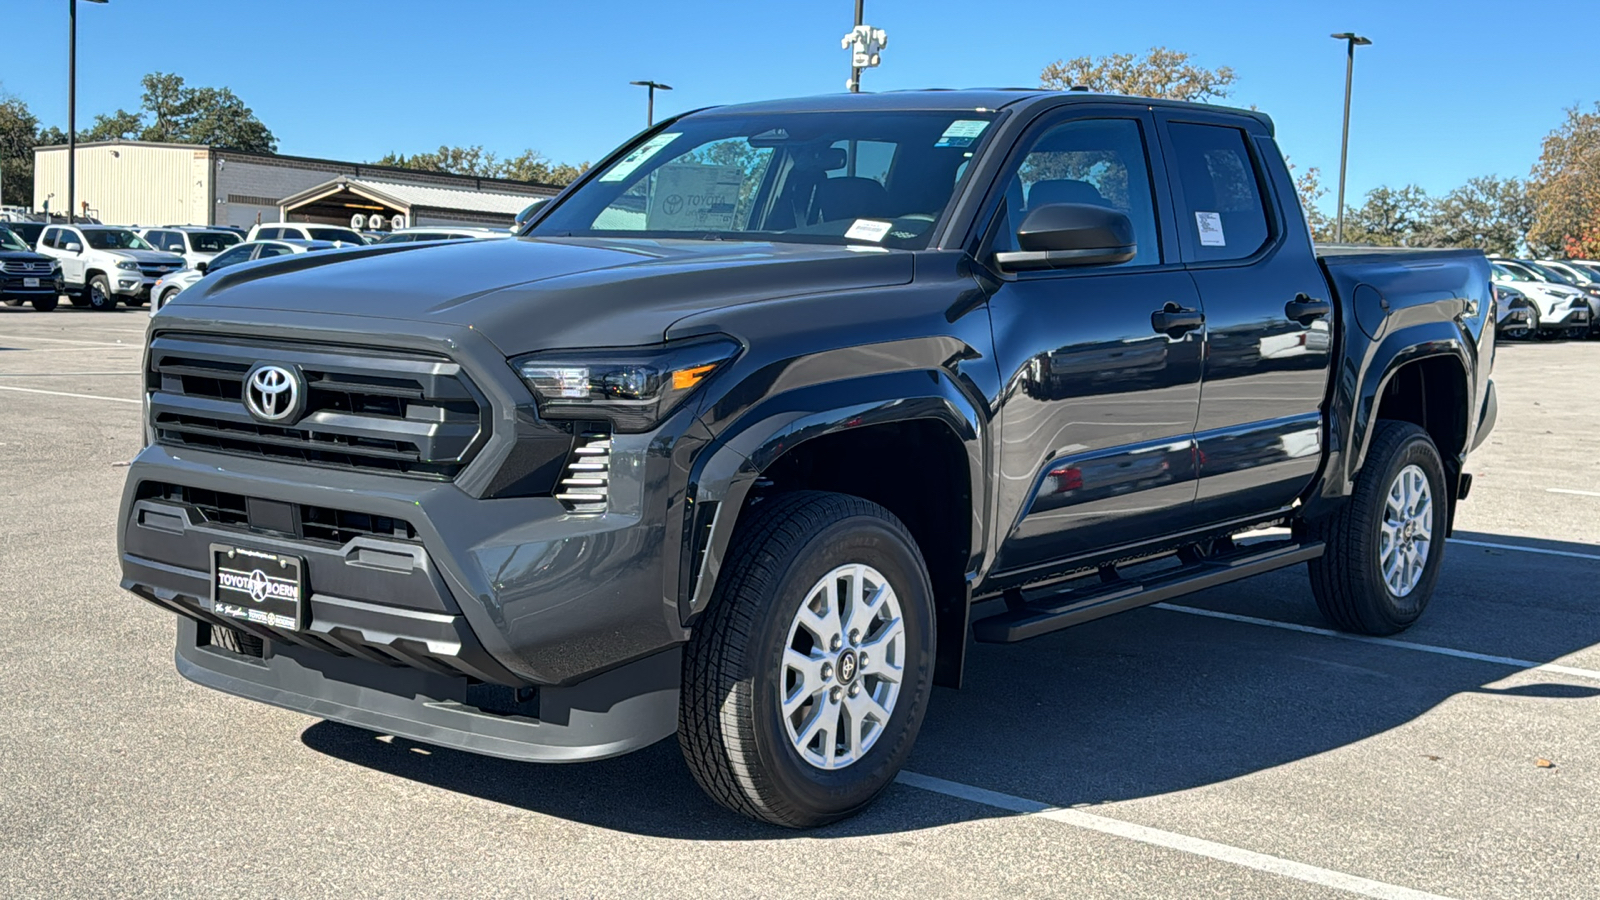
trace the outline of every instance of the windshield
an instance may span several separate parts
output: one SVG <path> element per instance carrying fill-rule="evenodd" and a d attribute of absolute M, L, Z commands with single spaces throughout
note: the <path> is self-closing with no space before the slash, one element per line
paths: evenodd
<path fill-rule="evenodd" d="M 1581 286 L 1595 281 L 1593 275 L 1580 266 L 1569 263 L 1552 263 L 1541 264 L 1543 268 L 1554 270 L 1565 277 L 1566 281 L 1570 284 Z"/>
<path fill-rule="evenodd" d="M 30 249 L 17 237 L 8 228 L 0 227 L 0 249 L 15 251 L 26 251 Z"/>
<path fill-rule="evenodd" d="M 84 235 L 90 247 L 101 250 L 150 250 L 154 249 L 134 232 L 124 229 L 95 229 L 84 231 Z"/>
<path fill-rule="evenodd" d="M 1493 263 L 1492 268 L 1496 274 L 1502 275 L 1508 280 L 1522 282 L 1534 281 L 1539 280 L 1529 272 L 1519 266 L 1508 263 Z"/>
<path fill-rule="evenodd" d="M 227 232 L 190 232 L 188 236 L 190 245 L 195 252 L 217 253 L 239 243 L 241 239 L 237 235 Z"/>
<path fill-rule="evenodd" d="M 932 227 L 949 203 L 994 114 L 986 112 L 864 112 L 709 114 L 686 118 L 641 143 L 584 184 L 534 226 L 530 234 L 541 236 L 594 236 L 867 244 L 906 249 L 926 247 Z"/>
<path fill-rule="evenodd" d="M 367 243 L 358 233 L 350 229 L 334 227 L 311 227 L 306 230 L 313 240 L 338 241 L 357 246 L 363 246 Z"/>
<path fill-rule="evenodd" d="M 1559 284 L 1574 284 L 1574 279 L 1564 273 L 1550 267 L 1527 261 L 1519 261 L 1520 264 L 1529 270 L 1537 277 L 1543 280 Z"/>

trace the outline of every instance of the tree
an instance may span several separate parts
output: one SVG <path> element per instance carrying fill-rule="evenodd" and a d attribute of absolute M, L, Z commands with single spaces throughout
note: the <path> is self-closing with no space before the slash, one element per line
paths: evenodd
<path fill-rule="evenodd" d="M 84 141 L 125 139 L 172 143 L 187 143 L 254 152 L 274 152 L 278 146 L 274 135 L 229 88 L 188 87 L 180 75 L 156 72 L 142 78 L 144 90 L 138 113 L 120 109 L 112 113 L 97 115 L 89 128 L 79 132 L 78 139 Z"/>
<path fill-rule="evenodd" d="M 1526 183 L 1516 178 L 1501 179 L 1494 176 L 1479 176 L 1436 200 L 1427 230 L 1430 244 L 1434 246 L 1478 248 L 1490 253 L 1512 256 L 1520 252 L 1534 223 L 1532 199 Z"/>
<path fill-rule="evenodd" d="M 1427 244 L 1428 229 L 1433 217 L 1433 203 L 1424 190 L 1416 185 L 1408 185 L 1397 189 L 1381 186 L 1368 192 L 1361 207 L 1346 208 L 1344 235 L 1346 242 L 1382 246 L 1418 246 Z"/>
<path fill-rule="evenodd" d="M 392 152 L 377 160 L 375 164 L 419 170 L 480 177 L 503 178 L 557 186 L 569 184 L 590 167 L 588 162 L 576 166 L 568 164 L 555 164 L 542 154 L 530 149 L 515 157 L 502 161 L 492 152 L 485 151 L 481 144 L 471 146 L 441 146 L 436 152 L 416 154 L 409 156 Z"/>
<path fill-rule="evenodd" d="M 1544 139 L 1540 158 L 1533 168 L 1530 181 L 1534 223 L 1528 235 L 1530 249 L 1543 252 L 1560 251 L 1577 258 L 1600 257 L 1600 103 L 1596 103 L 1592 111 L 1584 112 L 1575 106 L 1568 109 L 1566 121 Z"/>
<path fill-rule="evenodd" d="M 145 131 L 145 127 L 142 118 L 139 114 L 120 109 L 111 114 L 98 114 L 89 128 L 79 131 L 77 140 L 84 141 L 133 140 L 141 139 Z M 61 141 L 66 142 L 64 133 Z"/>
<path fill-rule="evenodd" d="M 3 183 L 0 204 L 31 207 L 33 190 L 33 149 L 37 141 L 38 121 L 24 101 L 0 93 L 0 179 Z"/>
<path fill-rule="evenodd" d="M 1065 90 L 1075 86 L 1085 86 L 1094 92 L 1179 100 L 1203 101 L 1226 98 L 1230 93 L 1237 76 L 1230 67 L 1207 69 L 1191 62 L 1191 54 L 1162 47 L 1153 47 L 1144 58 L 1136 58 L 1134 54 L 1120 53 L 1099 57 L 1078 57 L 1068 60 L 1058 60 L 1044 67 L 1040 76 L 1041 88 Z"/>
<path fill-rule="evenodd" d="M 1309 168 L 1298 176 L 1294 176 L 1294 165 L 1286 160 L 1290 173 L 1294 178 L 1294 182 L 1307 224 L 1315 241 L 1333 241 L 1333 222 L 1320 209 L 1318 202 L 1328 190 L 1320 185 L 1320 169 L 1316 167 Z"/>

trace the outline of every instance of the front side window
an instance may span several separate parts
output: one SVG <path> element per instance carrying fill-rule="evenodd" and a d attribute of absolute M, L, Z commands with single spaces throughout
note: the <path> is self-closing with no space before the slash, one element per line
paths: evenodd
<path fill-rule="evenodd" d="M 248 260 L 254 247 L 247 245 L 241 245 L 232 248 L 216 256 L 207 266 L 207 271 L 212 272 Z"/>
<path fill-rule="evenodd" d="M 977 153 L 995 114 L 972 112 L 859 112 L 706 113 L 680 120 L 668 131 L 653 135 L 585 183 L 533 227 L 531 234 L 544 237 L 584 236 L 864 244 L 906 249 L 926 247 L 934 224 L 954 197 L 963 165 Z"/>
<path fill-rule="evenodd" d="M 261 246 L 256 259 L 262 259 L 293 253 L 288 247 L 280 244 L 266 244 Z"/>
<path fill-rule="evenodd" d="M 257 233 L 257 239 L 276 239 L 282 236 L 282 229 L 275 227 L 259 229 Z"/>
<path fill-rule="evenodd" d="M 60 229 L 52 228 L 48 228 L 43 234 L 39 242 L 41 246 L 46 246 L 60 249 L 64 243 L 59 240 Z"/>
<path fill-rule="evenodd" d="M 1031 144 L 1007 184 L 1005 204 L 1006 215 L 993 245 L 996 251 L 1018 250 L 1016 234 L 1027 214 L 1044 205 L 1064 203 L 1086 204 L 1113 208 L 1127 215 L 1133 224 L 1137 247 L 1135 257 L 1122 266 L 1154 265 L 1162 261 L 1145 147 L 1140 123 L 1132 119 L 1089 119 L 1069 121 L 1044 130 Z"/>
<path fill-rule="evenodd" d="M 95 229 L 84 232 L 89 247 L 99 250 L 153 250 L 150 244 L 129 229 Z"/>
<path fill-rule="evenodd" d="M 1190 258 L 1207 261 L 1241 259 L 1251 256 L 1265 244 L 1269 236 L 1269 227 L 1255 166 L 1246 144 L 1244 132 L 1232 127 L 1171 122 L 1167 128 L 1175 153 L 1174 165 L 1180 184 L 1179 232 L 1185 234 Z"/>

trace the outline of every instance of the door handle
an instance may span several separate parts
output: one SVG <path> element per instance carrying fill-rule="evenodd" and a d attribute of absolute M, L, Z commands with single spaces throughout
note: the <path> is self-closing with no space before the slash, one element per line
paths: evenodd
<path fill-rule="evenodd" d="M 1303 326 L 1309 326 L 1314 320 L 1328 316 L 1332 311 L 1331 305 L 1327 300 L 1310 298 L 1307 294 L 1300 293 L 1285 305 L 1285 313 L 1287 317 Z"/>
<path fill-rule="evenodd" d="M 1164 334 L 1172 339 L 1179 339 L 1187 332 L 1202 327 L 1205 321 L 1204 314 L 1197 310 L 1184 308 L 1173 302 L 1167 302 L 1163 309 L 1151 313 L 1151 323 L 1154 331 Z"/>

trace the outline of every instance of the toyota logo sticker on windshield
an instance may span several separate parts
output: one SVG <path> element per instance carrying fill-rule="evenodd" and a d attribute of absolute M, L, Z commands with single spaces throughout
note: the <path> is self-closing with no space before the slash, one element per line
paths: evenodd
<path fill-rule="evenodd" d="M 261 421 L 276 424 L 288 424 L 296 420 L 302 412 L 305 394 L 302 376 L 293 368 L 272 364 L 258 363 L 246 376 L 243 393 L 244 402 L 251 415 Z"/>

